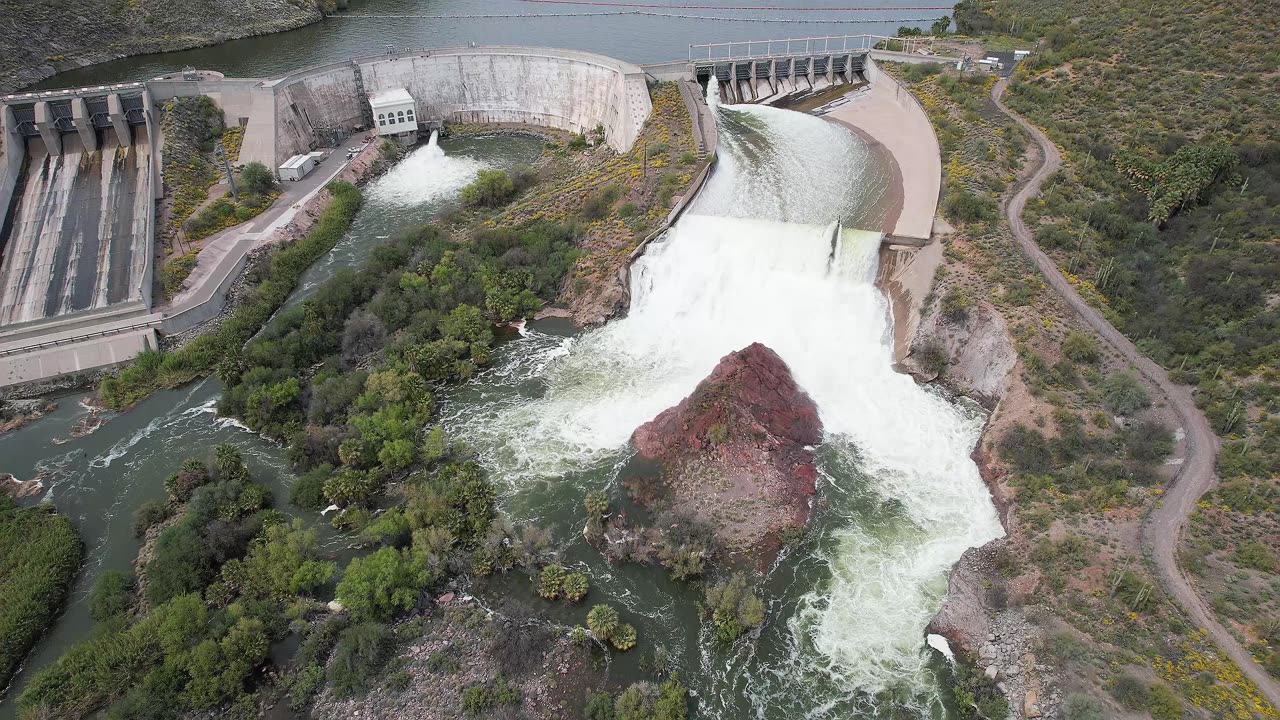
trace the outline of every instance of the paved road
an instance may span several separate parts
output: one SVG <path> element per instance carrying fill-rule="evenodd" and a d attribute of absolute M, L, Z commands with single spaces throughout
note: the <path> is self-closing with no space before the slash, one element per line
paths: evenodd
<path fill-rule="evenodd" d="M 1187 387 L 1173 383 L 1164 369 L 1142 354 L 1131 341 L 1110 324 L 1099 311 L 1085 302 L 1045 253 L 1041 251 L 1021 217 L 1028 200 L 1038 194 L 1045 180 L 1060 168 L 1061 160 L 1057 147 L 1039 130 L 1003 105 L 1000 99 L 1009 82 L 1003 78 L 992 89 L 991 97 L 1001 111 L 1016 121 L 1039 145 L 1040 166 L 1005 204 L 1004 211 L 1014 236 L 1025 255 L 1033 261 L 1049 284 L 1081 317 L 1094 330 L 1164 395 L 1179 417 L 1186 434 L 1187 456 L 1164 494 L 1162 504 L 1147 516 L 1141 528 L 1143 551 L 1153 559 L 1165 588 L 1178 602 L 1195 625 L 1207 631 L 1220 651 L 1231 658 L 1260 689 L 1273 706 L 1280 707 L 1280 686 L 1217 619 L 1193 587 L 1177 560 L 1177 550 L 1188 516 L 1200 498 L 1215 483 L 1215 458 L 1220 445 L 1206 418 L 1196 405 Z"/>

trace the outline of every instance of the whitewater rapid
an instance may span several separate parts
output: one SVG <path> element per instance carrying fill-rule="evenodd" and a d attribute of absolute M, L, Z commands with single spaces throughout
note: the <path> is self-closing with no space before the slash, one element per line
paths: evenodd
<path fill-rule="evenodd" d="M 712 648 L 705 649 L 695 684 L 713 716 L 731 718 L 732 695 L 748 695 L 757 717 L 839 717 L 851 707 L 873 705 L 886 693 L 906 694 L 905 705 L 928 715 L 939 707 L 923 630 L 945 593 L 947 572 L 964 550 L 1001 535 L 1001 526 L 970 454 L 982 428 L 981 410 L 953 403 L 892 369 L 893 336 L 886 300 L 875 286 L 880 233 L 838 228 L 837 221 L 858 224 L 887 182 L 865 145 L 845 129 L 807 115 L 761 106 L 721 106 L 719 163 L 695 205 L 632 268 L 630 314 L 571 340 L 529 330 L 484 380 L 514 388 L 536 384 L 539 392 L 501 394 L 456 410 L 448 425 L 480 453 L 493 478 L 511 493 L 594 466 L 620 462 L 635 428 L 687 396 L 724 355 L 758 341 L 776 350 L 817 405 L 826 430 L 819 458 L 826 527 L 809 563 L 822 566 L 814 585 L 788 589 L 797 597 L 771 618 L 787 651 L 726 661 Z"/>
<path fill-rule="evenodd" d="M 460 188 L 475 180 L 478 171 L 491 166 L 479 158 L 464 156 L 447 156 L 438 143 L 438 131 L 432 131 L 427 144 L 412 151 L 391 169 L 372 183 L 368 191 L 369 200 L 389 205 L 414 206 L 432 202 L 457 193 Z"/>

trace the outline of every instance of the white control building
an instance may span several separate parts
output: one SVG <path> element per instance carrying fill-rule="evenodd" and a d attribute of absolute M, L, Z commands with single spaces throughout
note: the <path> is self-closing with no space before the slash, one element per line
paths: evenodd
<path fill-rule="evenodd" d="M 377 132 L 381 136 L 391 136 L 402 142 L 410 144 L 415 143 L 418 124 L 414 100 L 406 89 L 397 88 L 371 96 L 370 101 Z"/>

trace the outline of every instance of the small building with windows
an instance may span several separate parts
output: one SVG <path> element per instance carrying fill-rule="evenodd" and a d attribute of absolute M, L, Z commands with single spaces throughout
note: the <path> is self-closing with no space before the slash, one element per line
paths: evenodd
<path fill-rule="evenodd" d="M 379 93 L 369 98 L 378 135 L 393 137 L 399 141 L 408 144 L 416 143 L 418 123 L 415 100 L 403 87 Z"/>

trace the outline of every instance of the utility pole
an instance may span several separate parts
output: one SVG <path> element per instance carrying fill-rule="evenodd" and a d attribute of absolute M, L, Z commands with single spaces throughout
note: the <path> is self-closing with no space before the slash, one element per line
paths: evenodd
<path fill-rule="evenodd" d="M 215 143 L 215 157 L 222 166 L 227 178 L 232 196 L 234 202 L 238 205 L 238 192 L 229 162 L 229 158 L 220 139 Z"/>

